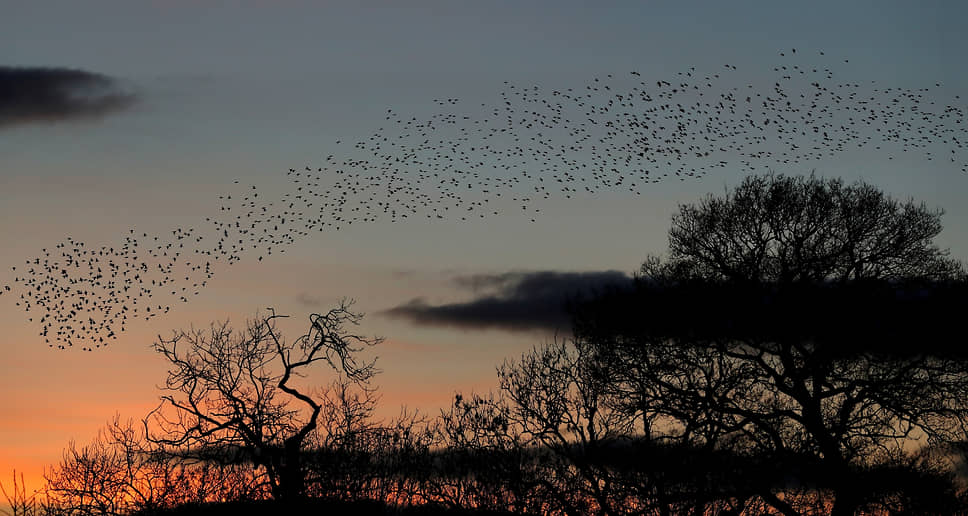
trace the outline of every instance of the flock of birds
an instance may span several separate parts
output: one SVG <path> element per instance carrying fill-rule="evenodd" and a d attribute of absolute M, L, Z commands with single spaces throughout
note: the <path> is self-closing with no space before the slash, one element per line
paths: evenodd
<path fill-rule="evenodd" d="M 286 193 L 274 200 L 259 196 L 258 187 L 238 185 L 220 199 L 219 213 L 196 228 L 177 229 L 160 236 L 130 230 L 116 246 L 91 247 L 69 238 L 14 268 L 16 292 L 7 284 L 0 293 L 17 295 L 16 304 L 31 315 L 39 312 L 40 334 L 51 347 L 96 349 L 117 338 L 135 319 L 150 319 L 169 312 L 173 303 L 187 302 L 207 285 L 219 263 L 234 264 L 246 256 L 266 257 L 313 233 L 381 220 L 428 219 L 466 220 L 516 210 L 533 222 L 544 199 L 585 197 L 604 190 L 639 194 L 643 186 L 669 178 L 700 179 L 716 169 L 731 167 L 752 170 L 812 162 L 864 147 L 889 152 L 888 159 L 909 151 L 929 160 L 945 160 L 967 173 L 965 108 L 935 103 L 931 88 L 875 88 L 873 84 L 838 82 L 829 65 L 806 65 L 795 50 L 780 53 L 781 60 L 765 83 L 753 82 L 730 64 L 702 74 L 692 67 L 667 80 L 646 79 L 637 71 L 595 78 L 583 87 L 552 90 L 506 83 L 496 103 L 466 106 L 457 99 L 436 100 L 437 112 L 421 120 L 387 110 L 384 127 L 347 146 L 344 156 L 329 155 L 321 165 L 287 169 Z M 820 51 L 811 60 L 828 61 Z"/>

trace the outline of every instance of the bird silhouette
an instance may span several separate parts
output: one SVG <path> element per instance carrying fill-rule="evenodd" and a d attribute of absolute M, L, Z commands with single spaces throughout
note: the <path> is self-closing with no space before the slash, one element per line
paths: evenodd
<path fill-rule="evenodd" d="M 638 195 L 650 184 L 666 180 L 697 180 L 725 168 L 749 170 L 814 163 L 863 148 L 912 159 L 940 160 L 967 173 L 965 108 L 934 95 L 942 84 L 921 88 L 876 87 L 876 83 L 838 79 L 837 65 L 821 51 L 811 55 L 791 48 L 764 79 L 761 69 L 747 75 L 732 63 L 703 74 L 693 66 L 669 78 L 645 78 L 637 71 L 593 77 L 588 84 L 550 89 L 505 81 L 491 103 L 463 103 L 457 98 L 433 99 L 434 111 L 424 117 L 402 116 L 390 108 L 382 116 L 384 125 L 361 139 L 336 139 L 337 150 L 318 164 L 291 168 L 271 178 L 281 197 L 260 196 L 258 187 L 233 180 L 229 191 L 218 197 L 218 211 L 192 227 L 179 227 L 157 236 L 131 229 L 112 245 L 92 247 L 68 237 L 15 268 L 13 284 L 0 289 L 33 319 L 36 311 L 41 336 L 50 347 L 96 349 L 118 338 L 135 320 L 154 318 L 199 294 L 220 266 L 230 266 L 251 255 L 258 262 L 313 234 L 383 220 L 396 223 L 414 219 L 467 221 L 516 212 L 532 223 L 541 215 L 541 203 L 550 199 L 587 199 L 604 190 Z"/>

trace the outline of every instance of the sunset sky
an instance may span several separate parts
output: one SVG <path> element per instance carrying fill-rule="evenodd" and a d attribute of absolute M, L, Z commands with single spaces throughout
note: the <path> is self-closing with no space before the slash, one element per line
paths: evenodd
<path fill-rule="evenodd" d="M 137 419 L 156 404 L 166 365 L 148 346 L 160 334 L 225 319 L 241 322 L 269 306 L 292 317 L 283 327 L 293 339 L 307 328 L 307 316 L 350 296 L 366 314 L 362 330 L 388 338 L 374 353 L 379 356 L 382 416 L 394 415 L 402 404 L 434 414 L 457 392 L 495 387 L 495 365 L 553 337 L 552 323 L 526 324 L 505 314 L 420 320 L 384 313 L 395 308 L 467 302 L 497 292 L 529 306 L 539 287 L 555 293 L 565 285 L 587 285 L 633 273 L 647 254 L 664 252 L 670 218 L 678 206 L 738 184 L 750 171 L 735 163 L 697 179 L 669 177 L 633 193 L 620 190 L 542 202 L 536 221 L 511 209 L 483 219 L 385 220 L 314 233 L 259 262 L 251 254 L 235 265 L 217 264 L 209 284 L 187 303 L 174 303 L 166 316 L 134 321 L 103 350 L 51 350 L 39 335 L 38 313 L 17 307 L 20 266 L 70 237 L 91 247 L 119 246 L 130 230 L 161 235 L 218 216 L 219 196 L 255 184 L 263 198 L 279 197 L 288 187 L 287 170 L 322 166 L 326 156 L 350 153 L 345 142 L 367 138 L 385 124 L 387 110 L 418 119 L 439 111 L 433 99 L 457 98 L 471 106 L 496 103 L 505 81 L 549 90 L 584 87 L 596 77 L 637 71 L 647 81 L 671 80 L 692 66 L 701 74 L 717 73 L 728 63 L 751 82 L 769 79 L 786 49 L 838 63 L 837 80 L 885 88 L 926 89 L 942 104 L 967 105 L 968 4 L 962 1 L 818 1 L 492 2 L 315 2 L 290 0 L 182 1 L 0 1 L 0 67 L 76 69 L 108 77 L 126 101 L 92 113 L 67 110 L 57 115 L 10 115 L 0 97 L 0 282 L 13 288 L 0 298 L 0 480 L 8 483 L 11 470 L 24 471 L 36 488 L 45 464 L 55 463 L 69 440 L 88 441 L 115 413 Z M 864 180 L 903 200 L 910 197 L 947 210 L 938 243 L 960 259 L 968 259 L 968 174 L 961 171 L 968 154 L 961 148 L 958 162 L 867 147 L 796 165 L 764 162 L 776 172 Z"/>

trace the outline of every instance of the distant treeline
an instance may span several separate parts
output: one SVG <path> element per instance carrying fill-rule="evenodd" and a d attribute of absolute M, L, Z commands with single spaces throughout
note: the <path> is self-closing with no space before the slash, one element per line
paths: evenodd
<path fill-rule="evenodd" d="M 829 514 L 847 479 L 858 500 L 854 512 L 881 513 L 956 514 L 968 508 L 963 474 L 965 442 L 952 439 L 918 447 L 893 448 L 884 441 L 929 440 L 929 432 L 955 432 L 965 398 L 941 400 L 942 390 L 968 387 L 961 347 L 890 345 L 881 350 L 860 346 L 810 347 L 831 331 L 822 325 L 785 324 L 782 315 L 763 315 L 797 309 L 841 311 L 828 320 L 876 318 L 872 309 L 909 309 L 915 318 L 954 309 L 954 298 L 967 292 L 965 282 L 877 283 L 807 287 L 788 303 L 777 289 L 717 282 L 665 284 L 641 275 L 632 289 L 610 291 L 572 305 L 576 331 L 574 337 L 541 345 L 499 369 L 500 389 L 488 395 L 456 395 L 453 403 L 434 418 L 406 412 L 390 421 L 375 421 L 376 390 L 337 378 L 321 396 L 323 417 L 300 447 L 298 462 L 305 481 L 295 506 L 307 508 L 328 504 L 376 514 L 421 511 L 538 514 Z M 267 508 L 260 502 L 279 497 L 270 470 L 286 467 L 281 442 L 258 447 L 225 441 L 199 446 L 170 446 L 150 437 L 144 422 L 113 421 L 91 444 L 67 446 L 62 462 L 46 471 L 46 489 L 31 500 L 22 495 L 18 515 L 211 513 L 213 506 Z M 844 391 L 824 397 L 847 423 L 839 434 L 836 421 L 827 421 L 828 434 L 842 440 L 849 460 L 842 468 L 820 452 L 822 431 L 810 428 L 796 395 L 783 392 L 811 374 L 817 392 Z M 751 365 L 760 361 L 775 364 L 774 385 Z M 671 339 L 677 324 L 690 328 L 688 338 Z M 856 384 L 856 408 L 848 412 L 850 383 Z M 750 321 L 764 316 L 777 318 L 758 326 Z M 872 331 L 873 346 L 889 335 Z M 698 325 L 689 311 L 707 314 Z M 789 357 L 779 342 L 791 341 Z M 712 338 L 714 332 L 726 332 L 728 339 Z M 693 289 L 705 297 L 682 296 Z M 884 329 L 901 323 L 881 320 Z M 640 348 L 652 341 L 653 352 Z"/>

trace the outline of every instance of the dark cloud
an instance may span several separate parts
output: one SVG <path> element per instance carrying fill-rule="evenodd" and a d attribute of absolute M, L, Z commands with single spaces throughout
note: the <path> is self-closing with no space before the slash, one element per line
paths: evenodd
<path fill-rule="evenodd" d="M 0 127 L 33 122 L 53 122 L 101 116 L 126 107 L 134 100 L 134 95 L 126 90 L 113 78 L 103 75 L 75 69 L 57 68 L 0 67 Z"/>
<path fill-rule="evenodd" d="M 459 287 L 474 292 L 477 296 L 470 301 L 438 305 L 432 305 L 420 298 L 382 312 L 388 316 L 406 319 L 418 325 L 459 327 L 464 328 L 493 328 L 518 331 L 529 330 L 556 330 L 570 327 L 570 320 L 566 307 L 568 302 L 609 288 L 632 286 L 632 277 L 618 271 L 571 272 L 540 271 L 536 272 L 511 272 L 499 274 L 479 274 L 458 276 L 453 281 Z"/>

